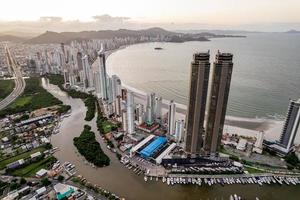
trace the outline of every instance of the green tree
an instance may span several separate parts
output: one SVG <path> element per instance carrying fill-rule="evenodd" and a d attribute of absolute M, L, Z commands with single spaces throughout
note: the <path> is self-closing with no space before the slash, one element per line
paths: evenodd
<path fill-rule="evenodd" d="M 60 175 L 58 177 L 58 181 L 61 182 L 65 179 L 64 176 Z"/>
<path fill-rule="evenodd" d="M 22 177 L 20 180 L 20 184 L 23 185 L 27 183 L 26 179 Z"/>
<path fill-rule="evenodd" d="M 295 153 L 296 152 L 292 152 L 290 153 L 285 157 L 285 161 L 289 164 L 293 166 L 296 166 L 299 162 L 298 158 Z"/>
<path fill-rule="evenodd" d="M 51 182 L 48 178 L 44 178 L 41 180 L 41 184 L 44 186 L 47 186 L 51 184 Z"/>
<path fill-rule="evenodd" d="M 19 183 L 13 182 L 10 184 L 10 190 L 12 191 L 17 189 L 20 188 L 21 185 Z"/>

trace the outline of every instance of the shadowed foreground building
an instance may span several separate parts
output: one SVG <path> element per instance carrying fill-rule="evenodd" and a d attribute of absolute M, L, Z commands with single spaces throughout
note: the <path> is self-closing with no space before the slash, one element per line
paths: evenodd
<path fill-rule="evenodd" d="M 208 88 L 210 67 L 210 52 L 204 53 L 198 53 L 194 54 L 194 59 L 191 64 L 191 69 L 189 91 L 189 101 L 188 108 L 186 129 L 185 140 L 185 151 L 189 154 L 193 155 L 200 154 L 203 142 L 204 128 L 204 124 L 206 101 Z"/>
<path fill-rule="evenodd" d="M 209 95 L 207 116 L 206 120 L 204 148 L 205 154 L 210 155 L 215 155 L 218 151 L 220 147 L 224 124 L 227 106 L 231 80 L 233 67 L 233 63 L 232 61 L 233 55 L 229 53 L 221 53 L 218 51 L 212 72 L 210 93 Z"/>

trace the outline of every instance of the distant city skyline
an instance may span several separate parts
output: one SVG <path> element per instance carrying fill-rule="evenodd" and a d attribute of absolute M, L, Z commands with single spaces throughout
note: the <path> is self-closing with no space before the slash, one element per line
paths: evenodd
<path fill-rule="evenodd" d="M 284 31 L 288 29 L 300 29 L 300 15 L 297 13 L 300 8 L 300 2 L 296 0 L 288 0 L 284 1 L 278 0 L 255 0 L 251 1 L 247 0 L 236 1 L 232 0 L 188 0 L 184 1 L 156 0 L 148 1 L 129 0 L 125 1 L 115 0 L 110 1 L 88 0 L 81 2 L 77 2 L 62 0 L 52 0 L 38 1 L 30 0 L 24 1 L 10 0 L 1 3 L 2 10 L 0 14 L 0 31 L 15 31 L 19 25 L 23 25 L 27 27 L 19 27 L 18 30 L 22 28 L 27 31 L 32 31 L 41 32 L 46 30 L 59 31 L 71 31 L 126 28 L 134 29 L 158 26 L 169 29 L 238 29 L 256 31 Z"/>

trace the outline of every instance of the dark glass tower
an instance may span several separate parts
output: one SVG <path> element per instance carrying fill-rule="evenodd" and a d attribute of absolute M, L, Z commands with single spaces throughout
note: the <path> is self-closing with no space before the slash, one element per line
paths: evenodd
<path fill-rule="evenodd" d="M 189 99 L 186 129 L 185 140 L 185 151 L 192 155 L 200 154 L 201 149 L 203 144 L 204 126 L 205 111 L 207 94 L 208 89 L 210 66 L 210 55 L 209 51 L 204 53 L 198 53 L 194 54 L 193 59 L 194 59 L 191 64 L 191 69 L 189 91 Z"/>
<path fill-rule="evenodd" d="M 223 130 L 228 99 L 229 93 L 232 74 L 233 64 L 232 59 L 233 55 L 229 53 L 223 53 L 217 52 L 216 58 L 212 72 L 210 92 L 208 102 L 208 110 L 207 114 L 205 132 L 206 130 L 204 146 L 204 150 L 207 155 L 215 155 L 218 151 L 220 146 Z"/>

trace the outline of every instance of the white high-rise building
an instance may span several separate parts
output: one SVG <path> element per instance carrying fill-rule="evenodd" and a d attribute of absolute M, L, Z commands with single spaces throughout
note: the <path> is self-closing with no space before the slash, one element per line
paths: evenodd
<path fill-rule="evenodd" d="M 121 112 L 121 96 L 117 96 L 116 101 L 115 99 L 114 108 L 115 106 L 114 110 L 116 117 L 117 115 L 117 120 L 119 121 L 120 120 Z"/>
<path fill-rule="evenodd" d="M 152 124 L 154 122 L 155 116 L 155 93 L 151 93 L 151 94 L 147 96 L 147 100 L 146 113 L 146 121 L 148 124 Z"/>
<path fill-rule="evenodd" d="M 113 83 L 112 78 L 108 77 L 107 78 L 107 96 L 108 94 L 107 99 L 108 103 L 112 104 L 115 98 L 114 96 L 113 98 Z"/>
<path fill-rule="evenodd" d="M 300 99 L 298 100 L 290 100 L 290 101 L 285 122 L 282 131 L 280 138 L 280 139 L 277 143 L 274 148 L 278 150 L 280 153 L 285 154 L 289 153 L 294 144 L 294 141 L 297 134 L 299 130 L 300 118 Z"/>
<path fill-rule="evenodd" d="M 100 51 L 98 54 L 98 58 L 97 60 L 100 74 L 101 80 L 101 87 L 102 95 L 101 95 L 104 100 L 107 100 L 108 98 L 108 93 L 107 80 L 106 65 L 105 54 Z"/>
<path fill-rule="evenodd" d="M 175 125 L 175 138 L 177 143 L 179 143 L 183 141 L 184 125 L 184 120 L 176 120 Z"/>
<path fill-rule="evenodd" d="M 129 134 L 133 134 L 135 132 L 134 117 L 134 97 L 132 92 L 128 92 L 127 95 L 126 107 L 127 113 L 127 131 Z"/>
<path fill-rule="evenodd" d="M 253 152 L 255 152 L 261 154 L 263 149 L 263 145 L 264 133 L 263 131 L 259 132 L 258 133 L 256 139 L 256 141 L 254 145 Z"/>
<path fill-rule="evenodd" d="M 168 134 L 170 135 L 174 135 L 175 133 L 175 119 L 176 109 L 176 105 L 173 100 L 171 100 L 169 105 L 168 116 Z"/>
<path fill-rule="evenodd" d="M 97 97 L 97 98 L 101 98 L 102 97 L 101 78 L 99 71 L 97 69 L 93 68 L 93 84 L 95 88 L 95 93 Z"/>
<path fill-rule="evenodd" d="M 118 116 L 120 116 L 120 105 L 121 89 L 121 81 L 119 77 L 115 75 L 112 75 L 111 79 L 112 81 L 112 100 L 114 109 L 114 113 Z"/>
<path fill-rule="evenodd" d="M 86 89 L 90 87 L 93 87 L 94 86 L 93 75 L 90 64 L 89 65 L 88 57 L 86 54 L 82 59 L 83 72 L 84 76 L 82 82 L 83 80 L 84 88 Z"/>
<path fill-rule="evenodd" d="M 111 77 L 112 81 L 112 95 L 113 101 L 118 97 L 116 96 L 120 96 L 121 94 L 121 82 L 120 78 L 116 75 L 112 75 Z"/>
<path fill-rule="evenodd" d="M 144 121 L 144 106 L 141 104 L 137 104 L 136 109 L 136 120 L 139 125 L 143 123 Z"/>
<path fill-rule="evenodd" d="M 155 100 L 155 120 L 157 123 L 161 123 L 162 119 L 162 97 L 156 97 Z"/>
<path fill-rule="evenodd" d="M 125 109 L 121 111 L 122 115 L 122 127 L 124 132 L 127 132 L 128 122 L 127 117 L 127 113 Z"/>

